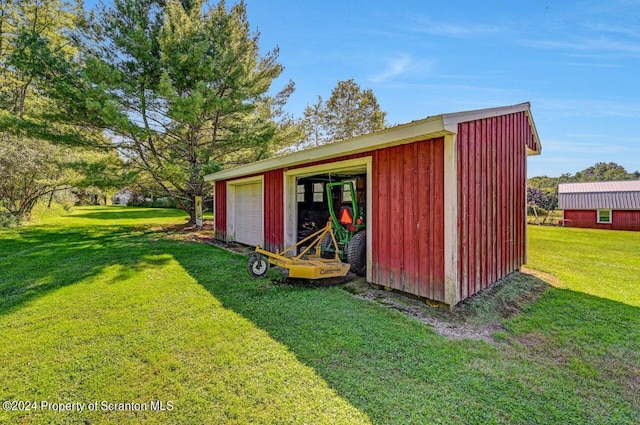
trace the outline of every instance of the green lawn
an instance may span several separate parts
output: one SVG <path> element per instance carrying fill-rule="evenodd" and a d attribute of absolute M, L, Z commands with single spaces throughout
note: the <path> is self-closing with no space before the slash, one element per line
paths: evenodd
<path fill-rule="evenodd" d="M 0 230 L 0 400 L 34 402 L 38 410 L 0 411 L 0 423 L 95 423 L 330 424 L 517 423 L 634 424 L 640 422 L 640 305 L 637 301 L 639 234 L 602 232 L 584 236 L 574 229 L 530 228 L 530 266 L 558 276 L 561 287 L 550 288 L 521 314 L 505 321 L 496 343 L 473 340 L 450 340 L 434 333 L 430 328 L 398 312 L 358 298 L 341 288 L 302 288 L 251 280 L 245 270 L 246 258 L 211 246 L 167 237 L 157 229 L 185 221 L 179 211 L 110 207 L 77 208 L 70 216 L 44 220 L 20 229 Z M 581 271 L 594 261 L 580 259 L 593 251 L 603 266 Z M 73 411 L 52 411 L 53 403 L 78 403 Z M 614 256 L 605 251 L 625 244 Z M 526 282 L 536 279 L 522 274 L 517 281 Z M 161 400 L 166 411 L 151 410 Z M 550 252 L 561 251 L 564 264 Z"/>
<path fill-rule="evenodd" d="M 576 291 L 638 307 L 640 307 L 640 232 L 610 231 L 570 228 L 529 226 L 529 263 L 533 268 L 551 273 L 559 278 L 563 287 Z"/>

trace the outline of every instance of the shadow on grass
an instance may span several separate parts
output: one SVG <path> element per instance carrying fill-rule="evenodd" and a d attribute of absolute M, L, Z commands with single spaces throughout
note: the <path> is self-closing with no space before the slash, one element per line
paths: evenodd
<path fill-rule="evenodd" d="M 97 275 L 106 267 L 117 264 L 127 269 L 162 266 L 166 260 L 151 262 L 149 258 L 163 254 L 176 259 L 184 269 L 226 307 L 245 317 L 290 349 L 301 362 L 311 367 L 340 395 L 378 424 L 447 423 L 637 423 L 640 309 L 612 301 L 570 291 L 552 288 L 520 315 L 506 321 L 500 345 L 468 340 L 453 341 L 437 335 L 428 327 L 397 312 L 355 297 L 340 288 L 311 288 L 286 286 L 251 280 L 245 272 L 246 258 L 205 245 L 156 238 L 135 227 L 87 227 L 56 228 L 43 227 L 23 229 L 12 239 L 3 239 L 0 249 L 0 314 L 7 314 L 27 302 L 57 289 Z M 91 218 L 116 219 L 119 212 L 97 211 Z M 124 218 L 131 218 L 137 211 L 129 211 Z M 137 218 L 147 218 L 144 211 Z"/>
<path fill-rule="evenodd" d="M 74 284 L 100 274 L 104 268 L 115 264 L 124 266 L 122 273 L 126 273 L 126 270 L 139 271 L 145 268 L 161 266 L 169 260 L 148 258 L 147 253 L 151 240 L 144 236 L 144 229 L 139 227 L 73 227 L 69 228 L 36 226 L 25 228 L 12 232 L 16 237 L 6 239 L 7 233 L 2 234 L 0 253 L 0 314 L 7 314 L 21 305 L 62 287 Z"/>
<path fill-rule="evenodd" d="M 311 288 L 280 286 L 264 281 L 252 281 L 242 278 L 246 259 L 227 258 L 225 265 L 212 258 L 218 254 L 211 252 L 208 259 L 184 255 L 182 250 L 176 258 L 189 273 L 227 307 L 247 318 L 293 351 L 299 360 L 310 366 L 343 397 L 378 424 L 444 423 L 636 423 L 639 403 L 637 394 L 639 351 L 640 309 L 617 302 L 554 288 L 546 292 L 536 304 L 524 308 L 524 313 L 508 321 L 497 345 L 469 340 L 450 340 L 435 334 L 428 327 L 397 312 L 357 298 L 339 288 Z M 561 349 L 571 353 L 563 363 L 548 354 Z M 541 332 L 543 338 L 539 342 L 527 343 L 526 338 L 534 332 Z M 214 272 L 202 271 L 202 261 L 208 262 Z M 537 278 L 528 275 L 534 285 L 546 285 Z"/>

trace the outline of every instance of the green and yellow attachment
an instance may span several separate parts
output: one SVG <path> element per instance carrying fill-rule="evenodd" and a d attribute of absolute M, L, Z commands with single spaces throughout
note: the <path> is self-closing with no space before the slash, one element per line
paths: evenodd
<path fill-rule="evenodd" d="M 333 278 L 345 276 L 350 271 L 350 265 L 342 262 L 339 256 L 338 244 L 332 230 L 332 221 L 330 220 L 325 227 L 310 235 L 304 239 L 280 252 L 273 253 L 257 246 L 254 253 L 250 256 L 247 268 L 250 275 L 255 278 L 261 278 L 266 275 L 271 265 L 288 269 L 290 278 L 313 279 Z M 326 235 L 330 235 L 334 250 L 334 258 L 321 258 L 321 251 L 322 243 Z"/>

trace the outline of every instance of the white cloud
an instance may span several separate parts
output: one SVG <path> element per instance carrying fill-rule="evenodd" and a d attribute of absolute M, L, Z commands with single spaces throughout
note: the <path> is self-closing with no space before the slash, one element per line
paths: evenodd
<path fill-rule="evenodd" d="M 628 153 L 635 152 L 631 147 L 615 143 L 611 141 L 601 141 L 598 143 L 588 142 L 548 140 L 544 140 L 544 148 L 549 152 L 559 153 L 588 154 L 605 154 Z"/>
<path fill-rule="evenodd" d="M 495 34 L 504 31 L 503 27 L 496 25 L 486 25 L 466 22 L 450 23 L 445 23 L 425 17 L 418 17 L 413 19 L 415 24 L 410 27 L 413 31 L 434 35 L 459 38 L 476 37 L 483 35 Z"/>
<path fill-rule="evenodd" d="M 640 55 L 640 43 L 620 41 L 607 38 L 600 38 L 598 39 L 580 39 L 568 41 L 552 40 L 520 40 L 520 44 L 529 47 L 545 49 L 570 50 L 584 52 L 614 52 L 621 54 L 635 56 Z"/>
<path fill-rule="evenodd" d="M 376 83 L 381 83 L 386 82 L 396 77 L 407 74 L 416 70 L 424 71 L 425 69 L 429 69 L 433 66 L 434 62 L 428 61 L 420 61 L 414 60 L 409 54 L 401 54 L 387 61 L 386 68 L 381 72 L 369 77 L 369 81 Z"/>
<path fill-rule="evenodd" d="M 582 100 L 574 99 L 546 99 L 540 98 L 536 100 L 536 109 L 551 111 L 556 115 L 563 116 L 586 117 L 628 117 L 635 118 L 640 115 L 640 103 L 614 100 L 604 100 L 586 99 Z"/>
<path fill-rule="evenodd" d="M 392 60 L 387 64 L 387 68 L 381 73 L 370 77 L 369 80 L 376 83 L 385 81 L 396 76 L 404 74 L 411 65 L 412 59 L 407 55 L 402 55 L 397 58 Z"/>
<path fill-rule="evenodd" d="M 588 29 L 596 32 L 605 33 L 616 34 L 625 36 L 630 37 L 640 37 L 640 29 L 630 26 L 623 25 L 617 24 L 593 23 L 585 23 L 584 26 Z"/>
<path fill-rule="evenodd" d="M 617 64 L 609 63 L 600 63 L 588 62 L 590 63 L 582 62 L 562 62 L 558 64 L 560 65 L 569 67 L 582 68 L 620 68 L 621 66 Z"/>

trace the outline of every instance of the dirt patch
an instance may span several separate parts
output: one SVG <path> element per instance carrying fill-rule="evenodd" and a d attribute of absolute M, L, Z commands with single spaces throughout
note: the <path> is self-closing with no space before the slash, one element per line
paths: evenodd
<path fill-rule="evenodd" d="M 549 287 L 548 283 L 531 274 L 516 272 L 497 282 L 479 293 L 460 303 L 452 309 L 446 308 L 434 308 L 427 304 L 424 299 L 408 294 L 396 291 L 389 291 L 371 285 L 360 279 L 344 285 L 345 289 L 360 298 L 375 302 L 405 314 L 433 328 L 435 332 L 452 339 L 470 339 L 494 342 L 494 334 L 503 329 L 501 324 L 503 320 L 521 313 L 526 306 L 534 303 L 545 290 Z"/>
<path fill-rule="evenodd" d="M 430 327 L 439 334 L 452 339 L 463 339 L 467 338 L 492 342 L 494 332 L 501 330 L 501 326 L 499 323 L 477 324 L 468 323 L 463 320 L 454 312 L 435 311 L 436 309 L 427 305 L 421 300 L 396 291 L 389 291 L 368 285 L 369 289 L 353 294 L 357 297 L 378 303 L 383 306 L 400 312 L 409 316 Z"/>
<path fill-rule="evenodd" d="M 227 243 L 221 242 L 212 238 L 211 239 L 202 241 L 201 242 L 207 243 L 232 253 L 241 254 L 247 256 L 254 252 L 255 252 L 255 248 L 248 246 L 236 243 Z"/>
<path fill-rule="evenodd" d="M 541 332 L 533 331 L 521 336 L 516 339 L 517 343 L 526 348 L 526 352 L 530 354 L 533 357 L 542 357 L 550 361 L 553 361 L 556 365 L 561 366 L 566 365 L 568 361 L 572 356 L 572 353 L 554 346 L 553 342 L 547 340 L 547 338 Z"/>
<path fill-rule="evenodd" d="M 214 225 L 212 220 L 204 220 L 202 227 L 198 227 L 194 224 L 187 223 L 183 223 L 170 226 L 161 226 L 156 228 L 152 228 L 151 231 L 162 233 L 167 237 L 175 240 L 190 241 L 209 244 L 220 248 L 230 252 L 248 255 L 255 250 L 253 248 L 240 244 L 220 242 L 214 238 Z"/>
<path fill-rule="evenodd" d="M 213 222 L 205 220 L 202 227 L 198 227 L 194 224 L 186 222 L 169 226 L 163 226 L 151 227 L 149 230 L 153 232 L 161 233 L 172 239 L 194 241 L 208 243 L 213 240 Z"/>
<path fill-rule="evenodd" d="M 433 309 L 419 300 L 410 298 L 402 294 L 373 288 L 365 294 L 359 296 L 362 298 L 375 301 L 384 306 L 401 312 L 433 328 L 435 332 L 452 339 L 462 339 L 466 338 L 493 341 L 493 333 L 501 329 L 500 323 L 492 323 L 481 325 L 474 325 L 460 320 L 455 313 L 451 314 L 450 320 L 443 318 L 443 313 L 437 314 L 428 309 Z"/>

